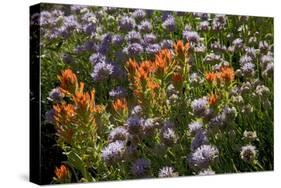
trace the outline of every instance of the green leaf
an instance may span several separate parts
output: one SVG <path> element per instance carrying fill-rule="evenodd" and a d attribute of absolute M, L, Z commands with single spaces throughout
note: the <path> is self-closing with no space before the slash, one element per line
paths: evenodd
<path fill-rule="evenodd" d="M 91 176 L 87 170 L 85 165 L 83 161 L 80 156 L 76 153 L 72 151 L 71 151 L 67 154 L 68 160 L 68 162 L 74 166 L 74 167 L 80 171 L 85 179 L 90 182 L 94 180 L 92 178 Z"/>

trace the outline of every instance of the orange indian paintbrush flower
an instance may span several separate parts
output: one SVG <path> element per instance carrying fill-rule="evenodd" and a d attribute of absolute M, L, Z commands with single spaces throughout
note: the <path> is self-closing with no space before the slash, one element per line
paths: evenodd
<path fill-rule="evenodd" d="M 125 110 L 129 107 L 127 107 L 127 103 L 125 99 L 116 99 L 113 103 L 112 105 L 115 111 L 118 111 Z"/>
<path fill-rule="evenodd" d="M 229 81 L 235 80 L 234 79 L 234 72 L 233 68 L 229 67 L 221 67 L 221 75 L 220 75 L 223 80 L 228 82 Z"/>
<path fill-rule="evenodd" d="M 55 168 L 55 172 L 56 178 L 60 181 L 65 181 L 69 176 L 70 175 L 69 172 L 68 168 L 63 164 L 58 168 L 58 167 Z"/>
<path fill-rule="evenodd" d="M 190 45 L 188 41 L 185 45 L 184 45 L 182 41 L 180 40 L 179 40 L 174 44 L 174 48 L 176 55 L 181 56 L 185 56 L 189 50 L 190 49 Z"/>
<path fill-rule="evenodd" d="M 58 78 L 60 81 L 60 87 L 64 92 L 68 94 L 71 93 L 69 94 L 74 94 L 78 87 L 78 81 L 76 76 L 72 71 L 71 69 L 67 69 L 63 71 L 62 72 L 60 76 L 58 76 Z"/>
<path fill-rule="evenodd" d="M 84 85 L 85 84 L 81 82 L 80 85 L 80 91 L 77 91 L 73 96 L 73 100 L 78 110 L 82 110 L 80 111 L 84 112 L 88 111 L 89 112 L 94 112 L 95 110 L 95 90 L 93 89 L 91 93 L 86 92 L 85 94 L 83 91 Z"/>
<path fill-rule="evenodd" d="M 212 105 L 216 104 L 218 98 L 217 97 L 215 94 L 211 94 L 208 98 L 208 102 L 211 106 Z"/>

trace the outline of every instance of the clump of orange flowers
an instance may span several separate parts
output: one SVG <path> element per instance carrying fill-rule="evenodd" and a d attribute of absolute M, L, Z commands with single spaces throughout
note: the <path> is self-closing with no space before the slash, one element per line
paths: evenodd
<path fill-rule="evenodd" d="M 117 112 L 121 111 L 129 109 L 128 108 L 127 103 L 125 99 L 116 99 L 113 103 L 112 105 L 115 111 Z"/>
<path fill-rule="evenodd" d="M 176 55 L 180 57 L 181 58 L 183 58 L 188 55 L 188 52 L 190 48 L 190 45 L 188 41 L 185 45 L 181 40 L 179 40 L 174 44 L 174 48 Z"/>
<path fill-rule="evenodd" d="M 231 67 L 222 66 L 219 71 L 215 72 L 209 72 L 205 74 L 205 79 L 210 82 L 213 83 L 227 83 L 233 81 L 235 76 L 234 77 L 235 73 L 234 75 L 234 69 Z"/>
<path fill-rule="evenodd" d="M 62 91 L 66 94 L 74 94 L 76 91 L 78 87 L 78 82 L 77 77 L 70 68 L 65 70 L 60 73 L 62 74 L 58 76 L 58 78 L 60 82 L 60 87 Z"/>
<path fill-rule="evenodd" d="M 68 168 L 63 164 L 58 168 L 57 166 L 55 169 L 55 176 L 57 177 L 55 177 L 57 181 L 64 182 L 68 179 L 70 178 L 70 173 Z"/>
<path fill-rule="evenodd" d="M 90 133 L 96 126 L 95 118 L 99 115 L 104 111 L 104 107 L 100 105 L 95 105 L 95 92 L 94 88 L 91 92 L 84 92 L 84 83 L 81 81 L 78 88 L 78 80 L 75 74 L 69 69 L 67 69 L 61 73 L 58 77 L 60 81 L 60 88 L 63 92 L 67 94 L 70 102 L 68 103 L 65 101 L 53 105 L 54 115 L 54 123 L 58 137 L 68 144 L 72 144 L 72 138 L 79 128 L 79 127 L 92 126 L 88 128 Z"/>
<path fill-rule="evenodd" d="M 217 103 L 218 97 L 218 96 L 214 94 L 210 94 L 212 95 L 209 95 L 208 99 L 208 103 L 211 105 L 215 105 Z"/>

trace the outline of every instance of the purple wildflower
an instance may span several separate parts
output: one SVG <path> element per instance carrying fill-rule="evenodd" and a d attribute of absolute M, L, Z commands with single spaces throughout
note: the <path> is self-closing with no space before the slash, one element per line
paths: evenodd
<path fill-rule="evenodd" d="M 129 133 L 133 134 L 137 134 L 141 131 L 143 123 L 144 123 L 144 120 L 143 119 L 136 116 L 131 116 L 133 117 L 129 117 L 125 124 L 125 125 L 127 128 Z"/>
<path fill-rule="evenodd" d="M 127 138 L 128 134 L 127 130 L 123 127 L 116 127 L 116 128 L 112 130 L 109 134 L 108 140 L 110 141 L 108 142 L 115 142 L 116 140 L 125 141 Z"/>
<path fill-rule="evenodd" d="M 197 44 L 200 40 L 200 37 L 197 32 L 193 31 L 183 31 L 183 38 L 192 43 L 193 43 Z"/>
<path fill-rule="evenodd" d="M 217 148 L 213 146 L 209 145 L 203 145 L 198 148 L 188 157 L 188 161 L 191 168 L 199 170 L 203 169 L 207 169 L 210 164 L 218 157 L 219 152 Z"/>
<path fill-rule="evenodd" d="M 169 15 L 162 24 L 162 26 L 165 30 L 170 32 L 174 32 L 176 28 L 175 20 L 173 16 L 171 15 Z"/>
<path fill-rule="evenodd" d="M 207 107 L 208 109 L 208 100 L 204 97 L 205 98 L 194 99 L 196 100 L 192 101 L 191 106 L 192 109 L 194 114 L 198 116 L 200 116 L 204 115 L 204 112 L 205 114 Z"/>
<path fill-rule="evenodd" d="M 117 35 L 113 35 L 112 38 L 112 44 L 116 46 L 120 46 L 123 42 L 124 39 L 123 38 L 121 35 L 115 34 Z"/>
<path fill-rule="evenodd" d="M 147 45 L 151 44 L 155 43 L 157 38 L 156 37 L 153 33 L 148 33 L 150 34 L 145 34 L 143 37 L 143 42 L 144 46 L 149 46 Z"/>
<path fill-rule="evenodd" d="M 99 63 L 105 63 L 106 57 L 103 55 L 99 53 L 94 53 L 96 54 L 92 54 L 89 59 L 92 64 L 95 65 Z"/>
<path fill-rule="evenodd" d="M 122 31 L 129 31 L 133 30 L 134 26 L 135 28 L 135 24 L 136 24 L 134 19 L 130 17 L 126 16 L 125 16 L 121 18 L 119 22 L 119 26 Z"/>
<path fill-rule="evenodd" d="M 192 123 L 188 124 L 189 132 L 193 135 L 194 135 L 201 130 L 202 130 L 203 126 L 203 123 L 196 121 L 194 122 L 190 122 Z"/>
<path fill-rule="evenodd" d="M 161 48 L 164 49 L 172 49 L 173 47 L 174 42 L 171 40 L 166 40 L 166 39 L 162 41 L 161 44 Z"/>
<path fill-rule="evenodd" d="M 153 55 L 154 54 L 155 54 L 161 50 L 161 48 L 159 44 L 150 44 L 152 45 L 148 45 L 145 50 L 146 50 L 147 54 Z"/>
<path fill-rule="evenodd" d="M 131 115 L 134 116 L 141 116 L 143 112 L 143 110 L 141 106 L 139 105 L 135 105 L 137 106 L 134 106 L 131 112 Z"/>
<path fill-rule="evenodd" d="M 102 81 L 108 79 L 113 72 L 113 66 L 110 64 L 104 62 L 100 62 L 96 64 L 95 64 L 93 72 L 91 75 L 95 81 Z"/>
<path fill-rule="evenodd" d="M 192 141 L 191 146 L 191 150 L 194 151 L 199 147 L 202 145 L 207 144 L 208 144 L 209 141 L 208 140 L 206 133 L 206 131 L 201 131 L 203 130 L 199 131 L 198 131 Z"/>
<path fill-rule="evenodd" d="M 144 21 L 142 21 L 138 27 L 138 30 L 143 33 L 147 33 L 151 32 L 152 28 L 152 26 L 150 22 L 146 20 Z"/>
<path fill-rule="evenodd" d="M 116 87 L 115 89 L 113 89 L 109 92 L 109 96 L 110 96 L 115 99 L 117 98 L 121 98 L 126 97 L 128 93 L 127 89 L 124 88 L 120 86 Z"/>
<path fill-rule="evenodd" d="M 252 63 L 245 63 L 241 68 L 241 70 L 244 76 L 253 76 L 255 72 L 255 65 Z"/>
<path fill-rule="evenodd" d="M 131 56 L 136 56 L 142 53 L 143 51 L 143 47 L 138 43 L 131 43 L 133 44 L 129 44 L 127 48 L 125 48 L 125 53 L 126 51 L 128 55 Z"/>
<path fill-rule="evenodd" d="M 126 40 L 131 43 L 139 43 L 141 40 L 141 34 L 138 32 L 134 30 L 132 31 L 130 31 L 125 37 Z"/>
<path fill-rule="evenodd" d="M 48 99 L 57 103 L 62 101 L 63 97 L 64 99 L 64 94 L 62 93 L 60 88 L 59 87 L 55 87 L 57 88 L 52 89 L 50 93 L 49 92 L 49 96 Z"/>
<path fill-rule="evenodd" d="M 169 177 L 177 177 L 178 175 L 177 171 L 176 173 L 173 167 L 166 166 L 162 168 L 161 168 L 159 172 L 158 177 L 162 178 Z"/>
<path fill-rule="evenodd" d="M 149 160 L 143 159 L 137 159 L 133 164 L 131 170 L 133 175 L 137 177 L 142 177 L 147 176 L 150 169 L 151 163 Z"/>
<path fill-rule="evenodd" d="M 201 31 L 208 31 L 209 29 L 209 22 L 207 21 L 203 21 L 199 23 L 198 29 Z"/>
<path fill-rule="evenodd" d="M 112 164 L 113 162 L 117 162 L 121 160 L 123 156 L 125 149 L 125 143 L 122 141 L 117 140 L 117 141 L 111 143 L 106 147 L 102 150 L 102 159 L 108 164 Z"/>
<path fill-rule="evenodd" d="M 139 9 L 135 10 L 132 14 L 132 17 L 136 19 L 135 20 L 139 21 L 144 19 L 146 16 L 146 12 L 145 11 L 141 9 Z"/>

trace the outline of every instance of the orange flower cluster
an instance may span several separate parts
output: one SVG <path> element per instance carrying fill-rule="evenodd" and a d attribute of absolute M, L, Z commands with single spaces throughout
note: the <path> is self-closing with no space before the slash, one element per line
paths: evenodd
<path fill-rule="evenodd" d="M 114 109 L 116 112 L 126 110 L 128 109 L 127 103 L 125 99 L 116 99 L 113 103 L 112 105 Z"/>
<path fill-rule="evenodd" d="M 79 123 L 77 122 L 85 121 L 85 126 L 91 125 L 96 126 L 95 115 L 100 114 L 104 111 L 104 106 L 95 105 L 95 92 L 94 88 L 91 92 L 84 92 L 84 84 L 82 81 L 78 89 L 78 81 L 76 75 L 69 69 L 67 69 L 58 77 L 61 82 L 60 84 L 61 88 L 64 92 L 68 94 L 69 99 L 72 99 L 73 104 L 67 104 L 65 101 L 61 103 L 53 105 L 55 125 L 56 130 L 59 137 L 63 139 L 66 143 L 71 144 L 72 139 L 75 127 Z"/>
<path fill-rule="evenodd" d="M 81 82 L 79 91 L 76 91 L 75 95 L 73 95 L 73 100 L 77 108 L 77 110 L 81 110 L 82 114 L 83 113 L 87 112 L 92 113 L 96 111 L 95 104 L 95 92 L 94 88 L 91 92 L 91 93 L 86 92 L 85 94 L 83 91 L 84 87 L 84 83 Z"/>
<path fill-rule="evenodd" d="M 190 45 L 188 41 L 186 44 L 182 44 L 184 43 L 180 40 L 178 40 L 174 45 L 174 49 L 177 56 L 181 58 L 183 58 L 188 55 L 188 52 L 190 48 Z"/>
<path fill-rule="evenodd" d="M 221 66 L 220 71 L 216 72 L 210 72 L 205 74 L 205 79 L 210 82 L 215 83 L 225 83 L 230 82 L 234 80 L 234 71 L 232 67 L 222 67 Z"/>
<path fill-rule="evenodd" d="M 64 93 L 69 94 L 74 94 L 76 91 L 78 87 L 78 81 L 76 76 L 72 71 L 71 69 L 67 69 L 63 71 L 62 71 L 61 75 L 58 76 L 58 78 L 60 81 L 60 87 Z"/>
<path fill-rule="evenodd" d="M 70 175 L 69 172 L 68 168 L 64 165 L 62 164 L 58 169 L 56 166 L 55 173 L 57 180 L 61 181 L 62 182 L 66 180 L 69 176 Z"/>
<path fill-rule="evenodd" d="M 159 88 L 160 86 L 155 80 L 153 77 L 153 74 L 163 74 L 167 72 L 169 68 L 172 64 L 172 54 L 169 50 L 165 49 L 160 51 L 156 56 L 155 54 L 155 60 L 151 61 L 143 61 L 140 63 L 138 63 L 134 60 L 130 59 L 127 63 L 127 67 L 129 80 L 133 83 L 134 94 L 136 95 L 138 99 L 143 99 L 145 90 L 148 89 L 150 90 L 152 95 L 154 94 L 155 90 Z"/>
<path fill-rule="evenodd" d="M 211 105 L 215 105 L 216 104 L 218 99 L 217 95 L 213 94 L 211 94 L 208 98 L 208 103 Z"/>
<path fill-rule="evenodd" d="M 73 105 L 71 104 L 58 104 L 53 106 L 54 112 L 55 127 L 57 132 L 57 135 L 61 138 L 67 143 L 70 144 L 72 139 L 73 131 L 73 129 L 71 125 L 75 118 L 76 113 Z"/>

